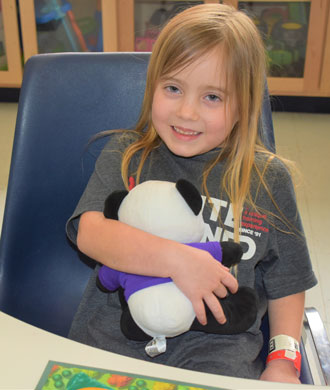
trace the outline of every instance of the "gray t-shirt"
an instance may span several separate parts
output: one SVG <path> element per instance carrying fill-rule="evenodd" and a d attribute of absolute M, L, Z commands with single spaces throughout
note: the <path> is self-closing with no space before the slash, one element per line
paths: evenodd
<path fill-rule="evenodd" d="M 99 291 L 96 286 L 97 267 L 89 282 L 73 322 L 69 337 L 77 341 L 127 356 L 198 371 L 248 378 L 258 378 L 263 370 L 263 364 L 258 358 L 263 342 L 260 326 L 262 318 L 267 309 L 267 300 L 279 298 L 303 291 L 312 287 L 316 284 L 296 204 L 291 178 L 283 164 L 277 159 L 273 159 L 267 170 L 266 178 L 272 197 L 259 185 L 256 174 L 252 179 L 252 197 L 261 210 L 267 210 L 268 214 L 245 207 L 242 213 L 242 229 L 240 235 L 240 241 L 244 251 L 242 260 L 238 267 L 238 281 L 240 286 L 248 286 L 257 289 L 259 300 L 258 316 L 254 325 L 246 332 L 238 335 L 228 336 L 207 334 L 200 332 L 188 332 L 167 341 L 167 352 L 152 359 L 147 356 L 144 349 L 146 343 L 127 340 L 120 331 L 120 321 L 121 309 L 117 293 L 106 294 Z M 124 189 L 120 168 L 122 152 L 132 140 L 133 134 L 124 135 L 112 134 L 96 163 L 94 172 L 74 212 L 67 225 L 67 234 L 71 241 L 75 244 L 80 215 L 87 211 L 103 211 L 104 200 L 112 191 Z M 180 157 L 172 154 L 162 143 L 148 158 L 143 168 L 141 182 L 148 180 L 165 180 L 175 182 L 180 178 L 188 179 L 201 191 L 202 185 L 202 173 L 208 161 L 216 156 L 217 149 L 193 158 Z M 233 226 L 232 207 L 225 194 L 220 188 L 220 179 L 223 173 L 224 163 L 219 163 L 210 173 L 207 184 L 213 207 L 204 202 L 203 216 L 205 223 L 205 235 L 202 241 L 224 241 L 233 239 Z M 256 154 L 257 165 L 262 172 L 266 159 L 262 154 Z M 133 158 L 130 168 L 131 175 L 136 171 L 139 155 Z M 284 225 L 281 212 L 289 222 L 289 226 Z"/>

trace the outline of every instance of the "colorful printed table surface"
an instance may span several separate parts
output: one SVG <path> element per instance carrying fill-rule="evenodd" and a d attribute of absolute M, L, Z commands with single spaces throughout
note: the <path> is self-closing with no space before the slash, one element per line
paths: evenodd
<path fill-rule="evenodd" d="M 49 361 L 39 382 L 35 390 L 102 390 L 106 389 L 111 390 L 227 390 L 223 388 L 207 387 L 201 388 L 193 384 L 165 380 L 160 378 L 140 376 L 138 375 L 82 366 L 53 361 Z"/>

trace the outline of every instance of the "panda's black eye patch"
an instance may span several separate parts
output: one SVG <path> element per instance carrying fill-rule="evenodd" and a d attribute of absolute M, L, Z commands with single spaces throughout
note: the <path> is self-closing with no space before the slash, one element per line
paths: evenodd
<path fill-rule="evenodd" d="M 202 198 L 199 192 L 195 186 L 190 182 L 184 179 L 179 179 L 176 184 L 177 189 L 188 205 L 192 210 L 196 216 L 198 215 L 202 208 Z"/>

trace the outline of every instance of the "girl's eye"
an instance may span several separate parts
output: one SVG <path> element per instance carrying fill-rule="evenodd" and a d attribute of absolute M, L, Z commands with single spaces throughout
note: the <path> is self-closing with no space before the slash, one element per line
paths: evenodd
<path fill-rule="evenodd" d="M 166 86 L 165 88 L 168 92 L 173 93 L 179 93 L 180 91 L 178 88 L 172 85 L 168 85 L 170 86 Z"/>
<path fill-rule="evenodd" d="M 208 95 L 207 94 L 206 99 L 211 102 L 216 102 L 221 101 L 221 98 L 219 96 L 212 94 Z"/>

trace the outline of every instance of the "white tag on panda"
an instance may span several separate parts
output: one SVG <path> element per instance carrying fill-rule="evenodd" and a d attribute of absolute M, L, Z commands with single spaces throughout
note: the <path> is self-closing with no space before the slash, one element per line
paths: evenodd
<path fill-rule="evenodd" d="M 145 349 L 146 353 L 151 357 L 154 357 L 159 355 L 165 352 L 166 350 L 166 338 L 163 336 L 159 336 L 154 338 L 146 345 Z"/>

